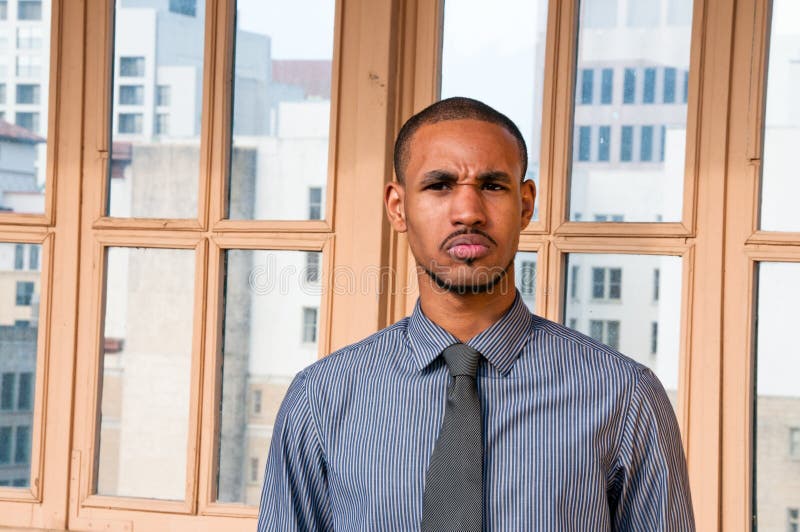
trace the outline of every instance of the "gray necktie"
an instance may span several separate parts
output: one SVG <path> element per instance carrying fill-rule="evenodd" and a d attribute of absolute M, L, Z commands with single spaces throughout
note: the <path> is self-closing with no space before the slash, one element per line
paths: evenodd
<path fill-rule="evenodd" d="M 421 528 L 422 532 L 439 532 L 448 531 L 469 532 L 482 530 L 483 512 L 483 439 L 481 407 L 476 385 L 476 375 L 481 353 L 463 344 L 454 344 L 441 352 L 453 379 L 449 389 L 444 417 L 427 472 L 424 496 Z"/>

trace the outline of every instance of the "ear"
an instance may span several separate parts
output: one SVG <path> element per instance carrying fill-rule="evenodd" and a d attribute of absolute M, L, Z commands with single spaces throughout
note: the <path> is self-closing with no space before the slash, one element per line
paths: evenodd
<path fill-rule="evenodd" d="M 405 212 L 405 190 L 403 185 L 394 180 L 386 185 L 385 189 L 384 200 L 388 218 L 395 231 L 402 233 L 407 231 Z"/>
<path fill-rule="evenodd" d="M 521 230 L 525 229 L 529 223 L 533 215 L 536 195 L 536 184 L 531 180 L 526 180 L 521 183 L 521 205 L 522 209 L 521 216 Z"/>

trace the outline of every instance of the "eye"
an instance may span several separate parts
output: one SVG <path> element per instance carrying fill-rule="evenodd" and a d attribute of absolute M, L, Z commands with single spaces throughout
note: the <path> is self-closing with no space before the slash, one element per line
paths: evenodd
<path fill-rule="evenodd" d="M 496 191 L 502 191 L 507 189 L 504 185 L 497 183 L 486 183 L 482 186 L 485 190 Z"/>
<path fill-rule="evenodd" d="M 450 187 L 449 183 L 445 182 L 434 182 L 424 187 L 423 191 L 424 190 L 440 191 L 448 189 Z"/>

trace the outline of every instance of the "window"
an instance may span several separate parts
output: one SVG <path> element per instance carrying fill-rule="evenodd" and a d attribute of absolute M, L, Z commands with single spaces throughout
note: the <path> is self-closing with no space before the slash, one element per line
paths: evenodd
<path fill-rule="evenodd" d="M 599 126 L 598 145 L 598 161 L 609 161 L 610 154 L 611 126 Z"/>
<path fill-rule="evenodd" d="M 122 105 L 142 105 L 144 102 L 144 87 L 141 85 L 121 85 L 119 89 L 119 103 Z"/>
<path fill-rule="evenodd" d="M 614 349 L 619 349 L 620 322 L 616 320 L 590 320 L 590 336 L 596 340 L 605 344 Z"/>
<path fill-rule="evenodd" d="M 8 426 L 0 426 L 0 464 L 8 464 L 11 460 L 12 438 L 12 427 Z"/>
<path fill-rule="evenodd" d="M 789 456 L 794 459 L 800 459 L 800 427 L 793 427 L 789 429 Z"/>
<path fill-rule="evenodd" d="M 16 75 L 21 78 L 39 78 L 41 74 L 41 57 L 39 56 L 19 55 L 16 60 Z"/>
<path fill-rule="evenodd" d="M 632 161 L 633 149 L 633 126 L 622 126 L 621 131 L 620 161 L 627 162 Z"/>
<path fill-rule="evenodd" d="M 15 116 L 15 121 L 17 125 L 26 129 L 34 133 L 39 133 L 39 112 L 17 112 Z"/>
<path fill-rule="evenodd" d="M 636 70 L 632 68 L 626 68 L 624 75 L 623 103 L 628 104 L 635 103 L 636 87 Z"/>
<path fill-rule="evenodd" d="M 657 268 L 653 270 L 653 295 L 652 297 L 654 302 L 659 301 L 660 291 L 660 269 Z"/>
<path fill-rule="evenodd" d="M 6 0 L 0 0 L 0 20 L 7 20 L 8 16 L 8 1 Z"/>
<path fill-rule="evenodd" d="M 317 252 L 307 252 L 305 255 L 306 260 L 305 273 L 305 280 L 308 282 L 318 282 L 320 274 L 320 254 Z"/>
<path fill-rule="evenodd" d="M 577 299 L 578 291 L 579 270 L 579 266 L 572 266 L 571 270 L 570 293 L 570 297 L 573 299 Z"/>
<path fill-rule="evenodd" d="M 666 126 L 661 125 L 660 130 L 659 155 L 659 159 L 662 163 L 665 159 L 666 145 Z"/>
<path fill-rule="evenodd" d="M 16 281 L 16 306 L 30 306 L 32 302 L 32 298 L 34 290 L 34 283 L 29 281 Z"/>
<path fill-rule="evenodd" d="M 120 68 L 119 75 L 123 77 L 144 77 L 145 63 L 145 57 L 120 57 Z"/>
<path fill-rule="evenodd" d="M 589 161 L 591 157 L 591 126 L 579 126 L 579 137 L 578 160 L 581 161 Z"/>
<path fill-rule="evenodd" d="M 40 104 L 40 86 L 37 84 L 18 84 L 16 87 L 16 103 L 21 104 Z"/>
<path fill-rule="evenodd" d="M 15 247 L 14 270 L 22 270 L 24 267 L 24 244 L 16 244 Z"/>
<path fill-rule="evenodd" d="M 0 382 L 0 410 L 9 410 L 13 409 L 14 405 L 16 374 L 11 372 L 2 373 L 2 378 Z"/>
<path fill-rule="evenodd" d="M 262 390 L 254 390 L 252 398 L 252 411 L 254 415 L 259 415 L 262 411 Z"/>
<path fill-rule="evenodd" d="M 171 99 L 171 87 L 168 85 L 158 85 L 156 88 L 156 106 L 169 106 Z"/>
<path fill-rule="evenodd" d="M 628 2 L 628 26 L 636 28 L 650 28 L 655 27 L 659 24 L 660 6 L 661 2 L 649 0 L 645 1 L 632 1 Z"/>
<path fill-rule="evenodd" d="M 6 84 L 4 83 L 0 83 L 0 104 L 5 104 L 6 102 Z"/>
<path fill-rule="evenodd" d="M 787 508 L 787 530 L 790 532 L 796 532 L 800 531 L 800 509 L 796 508 Z"/>
<path fill-rule="evenodd" d="M 250 457 L 250 482 L 255 483 L 259 482 L 261 480 L 261 476 L 262 472 L 259 466 L 259 459 L 256 457 Z"/>
<path fill-rule="evenodd" d="M 303 310 L 303 319 L 302 342 L 307 343 L 316 342 L 317 336 L 317 308 L 304 307 Z"/>
<path fill-rule="evenodd" d="M 594 222 L 615 222 L 615 223 L 624 221 L 624 215 L 620 214 L 594 214 Z"/>
<path fill-rule="evenodd" d="M 613 69 L 609 68 L 602 69 L 601 89 L 600 104 L 612 104 L 613 88 Z"/>
<path fill-rule="evenodd" d="M 34 388 L 33 373 L 29 372 L 24 372 L 19 374 L 17 409 L 21 411 L 28 411 L 32 409 L 33 403 L 33 394 Z"/>
<path fill-rule="evenodd" d="M 594 77 L 594 69 L 584 69 L 582 72 L 581 97 L 580 103 L 585 104 L 591 104 L 593 99 Z"/>
<path fill-rule="evenodd" d="M 688 71 L 684 71 L 683 80 L 683 103 L 687 103 L 688 101 L 689 85 L 688 80 L 689 82 L 689 73 Z"/>
<path fill-rule="evenodd" d="M 322 216 L 322 188 L 318 187 L 310 187 L 308 195 L 309 208 L 308 213 L 308 220 L 319 220 Z"/>
<path fill-rule="evenodd" d="M 655 103 L 656 73 L 656 68 L 646 68 L 644 71 L 644 78 L 643 97 L 642 99 L 643 103 Z"/>
<path fill-rule="evenodd" d="M 39 265 L 40 249 L 39 245 L 29 245 L 29 260 L 28 269 L 31 270 L 36 271 L 39 269 Z"/>
<path fill-rule="evenodd" d="M 30 426 L 16 426 L 16 432 L 14 462 L 17 464 L 28 464 L 30 461 L 30 451 L 31 435 Z"/>
<path fill-rule="evenodd" d="M 592 267 L 592 297 L 595 299 L 602 299 L 617 300 L 621 299 L 621 286 L 622 272 L 621 268 L 612 268 Z"/>
<path fill-rule="evenodd" d="M 14 323 L 14 327 L 21 328 L 25 328 L 30 327 L 30 320 L 15 320 Z"/>
<path fill-rule="evenodd" d="M 157 113 L 155 116 L 155 135 L 165 135 L 169 134 L 169 113 Z"/>
<path fill-rule="evenodd" d="M 28 485 L 28 480 L 24 478 L 18 478 L 13 480 L 11 485 L 14 487 L 27 487 Z"/>
<path fill-rule="evenodd" d="M 41 0 L 19 0 L 18 7 L 18 20 L 42 20 L 42 9 Z"/>
<path fill-rule="evenodd" d="M 640 156 L 640 161 L 652 161 L 653 157 L 653 126 L 641 126 L 641 133 Z"/>
<path fill-rule="evenodd" d="M 40 27 L 36 26 L 30 26 L 26 27 L 21 27 L 17 29 L 17 48 L 21 50 L 39 50 L 42 46 L 42 31 Z"/>
<path fill-rule="evenodd" d="M 520 276 L 521 274 L 520 292 L 524 295 L 535 295 L 536 265 L 536 263 L 532 261 L 521 261 L 521 269 Z"/>
<path fill-rule="evenodd" d="M 140 113 L 119 113 L 119 133 L 124 133 L 137 134 L 142 133 L 142 125 L 143 115 Z"/>
<path fill-rule="evenodd" d="M 568 327 L 574 330 L 577 330 L 577 319 L 573 318 L 572 317 L 569 321 Z"/>
<path fill-rule="evenodd" d="M 658 345 L 658 322 L 653 321 L 651 325 L 650 353 L 653 355 L 657 355 Z"/>
<path fill-rule="evenodd" d="M 675 103 L 676 95 L 676 89 L 677 69 L 668 66 L 664 71 L 664 79 L 663 102 L 666 103 Z"/>
<path fill-rule="evenodd" d="M 197 0 L 169 0 L 169 11 L 176 13 L 193 17 L 196 15 L 197 4 Z"/>

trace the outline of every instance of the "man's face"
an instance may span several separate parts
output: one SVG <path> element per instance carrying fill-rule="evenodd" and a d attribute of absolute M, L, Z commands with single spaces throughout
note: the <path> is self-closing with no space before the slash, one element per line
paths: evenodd
<path fill-rule="evenodd" d="M 412 137 L 405 172 L 405 185 L 393 183 L 387 187 L 386 202 L 392 224 L 397 231 L 406 232 L 412 252 L 418 264 L 439 286 L 462 293 L 486 291 L 499 281 L 513 265 L 513 259 L 517 250 L 520 231 L 530 222 L 536 189 L 531 181 L 521 182 L 522 164 L 515 138 L 501 126 L 477 120 L 450 120 L 422 126 Z"/>

